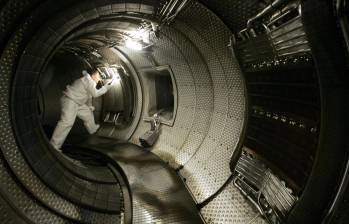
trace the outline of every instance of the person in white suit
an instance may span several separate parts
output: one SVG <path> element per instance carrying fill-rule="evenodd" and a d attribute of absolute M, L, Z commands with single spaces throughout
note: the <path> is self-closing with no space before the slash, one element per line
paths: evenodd
<path fill-rule="evenodd" d="M 74 81 L 71 85 L 67 85 L 66 89 L 63 93 L 63 95 L 61 98 L 61 116 L 54 131 L 50 141 L 52 145 L 55 149 L 60 150 L 66 138 L 74 124 L 76 116 L 82 120 L 89 134 L 93 134 L 99 129 L 99 125 L 95 123 L 93 112 L 94 108 L 92 105 L 92 99 L 103 95 L 115 84 L 115 80 L 113 78 L 107 85 L 101 85 L 102 81 L 99 73 L 97 69 L 92 69 L 89 74 L 85 71 L 83 72 L 84 76 Z"/>

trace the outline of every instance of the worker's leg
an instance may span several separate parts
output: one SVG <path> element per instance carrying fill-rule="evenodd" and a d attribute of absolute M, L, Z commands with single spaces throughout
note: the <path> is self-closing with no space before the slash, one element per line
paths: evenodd
<path fill-rule="evenodd" d="M 61 99 L 61 117 L 54 131 L 52 136 L 51 141 L 50 141 L 54 148 L 59 149 L 60 149 L 63 144 L 73 125 L 78 111 L 78 107 L 79 107 L 75 102 L 68 98 L 64 96 Z"/>
<path fill-rule="evenodd" d="M 99 126 L 95 122 L 93 113 L 90 108 L 86 105 L 83 105 L 79 107 L 77 115 L 81 120 L 83 120 L 85 126 L 88 132 L 91 134 L 95 133 L 98 130 Z"/>

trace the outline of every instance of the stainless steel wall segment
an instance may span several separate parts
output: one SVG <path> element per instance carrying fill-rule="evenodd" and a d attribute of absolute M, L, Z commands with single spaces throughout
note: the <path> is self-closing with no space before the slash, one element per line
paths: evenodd
<path fill-rule="evenodd" d="M 39 171 L 39 174 L 33 172 L 26 160 L 24 159 L 15 139 L 14 133 L 12 131 L 9 110 L 10 105 L 7 103 L 2 105 L 1 109 L 3 118 L 1 127 L 3 130 L 1 136 L 1 149 L 7 164 L 2 171 L 11 170 L 9 174 L 0 175 L 2 178 L 11 178 L 3 181 L 2 184 L 10 183 L 12 177 L 18 183 L 8 187 L 6 195 L 11 195 L 10 201 L 22 204 L 15 206 L 20 210 L 25 211 L 27 217 L 35 222 L 47 223 L 52 222 L 63 223 L 69 220 L 73 222 L 90 223 L 104 222 L 102 223 L 118 222 L 120 215 L 114 215 L 87 209 L 79 203 L 76 204 L 69 201 L 69 195 L 62 196 L 54 192 L 42 182 L 46 178 L 59 177 L 59 175 L 54 175 L 56 169 L 61 169 L 58 161 L 52 164 L 45 174 Z M 37 76 L 40 67 L 39 63 L 43 63 L 43 54 L 39 54 L 38 50 L 46 51 L 51 47 L 54 41 L 58 41 L 62 37 L 60 31 L 65 32 L 76 25 L 87 20 L 89 18 L 96 18 L 98 9 L 92 4 L 80 4 L 79 8 L 73 8 L 64 12 L 69 16 L 64 17 L 61 13 L 60 21 L 55 21 L 57 26 L 61 23 L 65 23 L 65 27 L 61 29 L 56 28 L 54 25 L 42 32 L 41 38 L 37 38 L 28 48 L 24 57 L 33 63 L 21 63 L 22 69 L 19 73 L 25 73 L 29 76 Z M 9 100 L 10 92 L 10 79 L 16 68 L 19 57 L 27 40 L 32 37 L 32 32 L 39 23 L 37 21 L 48 17 L 49 11 L 46 7 L 53 4 L 53 2 L 48 2 L 41 7 L 38 7 L 28 19 L 22 23 L 21 27 L 16 31 L 2 53 L 1 60 L 2 97 L 0 102 L 12 102 Z M 28 79 L 17 85 L 19 95 L 27 90 L 28 98 L 23 103 L 26 107 L 22 114 L 24 117 L 27 112 L 36 110 L 30 104 L 34 103 L 35 99 L 29 97 L 34 87 L 29 85 L 24 86 L 31 78 L 26 78 Z M 42 135 L 36 142 L 25 150 L 32 150 L 30 156 L 40 155 L 43 160 L 35 165 L 36 167 L 45 166 L 44 160 L 49 162 L 54 155 L 49 152 L 42 154 L 39 151 L 35 153 L 35 147 L 39 148 L 43 148 Z M 87 188 L 95 185 L 87 181 L 83 181 L 63 169 L 71 179 L 67 180 L 71 187 L 78 182 L 84 183 Z M 17 7 L 15 11 L 12 10 L 3 12 L 11 12 L 15 16 L 20 13 L 23 6 L 21 1 L 12 1 L 8 8 Z M 28 126 L 22 126 L 21 131 L 26 131 L 26 139 L 33 134 Z M 29 120 L 33 118 L 34 114 L 27 114 L 27 124 L 30 124 Z M 8 22 L 9 27 L 5 26 L 3 28 L 13 29 Z M 63 6 L 59 4 L 55 3 L 58 8 Z M 25 193 L 21 195 L 20 190 L 21 188 Z M 3 15 L 1 18 L 9 22 Z M 48 10 L 44 12 L 39 10 Z M 117 6 L 113 8 L 117 10 Z M 5 30 L 2 34 L 6 34 Z"/>
<path fill-rule="evenodd" d="M 349 127 L 348 58 L 347 24 L 348 1 L 289 0 L 200 0 L 196 1 L 164 0 L 76 0 L 66 1 L 40 0 L 0 0 L 0 223 L 121 223 L 125 221 L 123 195 L 126 183 L 119 183 L 113 169 L 95 157 L 101 167 L 96 168 L 51 150 L 39 117 L 37 86 L 40 74 L 57 48 L 64 45 L 66 38 L 72 37 L 64 50 L 71 50 L 78 41 L 99 30 L 104 41 L 86 41 L 85 50 L 94 50 L 100 46 L 122 45 L 118 38 L 110 41 L 111 31 L 116 36 L 128 29 L 136 30 L 140 24 L 154 28 L 154 40 L 140 52 L 122 46 L 97 52 L 104 60 L 125 65 L 136 79 L 133 120 L 127 129 L 117 131 L 113 125 L 105 124 L 100 133 L 114 143 L 97 142 L 112 158 L 119 159 L 129 175 L 129 181 L 137 194 L 134 201 L 134 223 L 198 223 L 197 207 L 207 223 L 307 223 L 328 223 L 346 223 L 348 216 L 348 140 L 346 136 Z M 151 149 L 152 154 L 130 143 L 140 144 L 139 137 L 150 128 L 145 97 L 149 82 L 143 77 L 148 70 L 160 66 L 170 66 L 178 90 L 177 115 L 169 125 L 162 125 L 158 141 Z M 253 156 L 248 158 L 245 153 L 239 161 L 241 141 Z M 117 155 L 116 139 L 129 140 Z M 172 181 L 180 181 L 179 174 L 188 189 L 173 187 Z M 113 104 L 115 95 L 110 95 L 106 103 Z M 191 200 L 182 200 L 184 194 Z M 231 54 L 232 47 L 236 58 Z"/>
<path fill-rule="evenodd" d="M 60 214 L 58 215 L 46 212 L 42 205 L 38 205 L 35 201 L 28 200 L 29 196 L 17 190 L 22 189 L 13 182 L 10 188 L 8 186 L 8 190 L 18 191 L 15 193 L 9 194 L 17 197 L 14 201 L 23 202 L 22 210 L 31 206 L 36 206 L 39 210 L 33 210 L 34 213 L 28 217 L 34 221 L 36 217 L 44 217 L 51 216 L 51 219 L 59 218 L 59 215 L 70 219 L 83 221 L 86 217 L 82 217 L 79 215 L 81 211 L 87 213 L 90 217 L 95 217 L 102 218 L 104 215 L 85 210 L 71 203 L 53 192 L 39 180 L 37 176 L 32 171 L 23 157 L 17 146 L 15 138 L 10 128 L 11 124 L 8 108 L 9 104 L 4 104 L 1 108 L 2 119 L 1 120 L 1 127 L 2 129 L 0 137 L 2 145 L 1 149 L 6 159 L 6 163 L 11 167 L 11 172 L 15 172 L 16 176 L 15 180 L 19 177 L 24 185 L 26 190 L 30 190 L 30 193 L 36 195 L 36 199 L 42 202 L 47 206 L 51 207 Z M 20 52 L 20 43 L 23 39 L 24 34 L 30 23 L 27 22 L 21 27 L 3 52 L 0 63 L 2 68 L 1 73 L 2 80 L 8 80 L 3 82 L 1 88 L 3 91 L 1 98 L 1 102 L 9 102 L 9 88 L 8 84 L 14 68 L 14 63 Z M 14 180 L 9 175 L 3 174 L 2 177 L 11 179 L 4 180 L 3 184 L 10 183 Z M 62 220 L 63 223 L 64 218 Z"/>
<path fill-rule="evenodd" d="M 232 223 L 243 224 L 266 224 L 267 222 L 263 219 L 258 210 L 254 208 L 250 203 L 246 203 L 246 198 L 241 194 L 237 188 L 230 184 L 226 189 L 207 205 L 201 211 L 207 223 L 217 223 L 228 224 Z M 224 214 L 221 216 L 216 214 L 218 213 Z"/>
<path fill-rule="evenodd" d="M 244 85 L 239 67 L 229 51 L 227 47 L 231 33 L 220 21 L 217 17 L 211 16 L 209 11 L 197 4 L 193 4 L 192 9 L 189 8 L 178 18 L 194 30 L 192 32 L 186 31 L 187 36 L 193 41 L 205 59 L 208 66 L 213 84 L 214 101 L 212 118 L 208 134 L 196 153 L 184 166 L 184 168 L 180 173 L 187 178 L 189 187 L 200 189 L 194 190 L 196 199 L 200 202 L 216 191 L 228 178 L 230 174 L 229 166 L 224 162 L 224 158 L 231 157 L 234 151 L 241 134 L 245 112 Z M 205 16 L 208 20 L 195 20 L 194 18 Z M 204 31 L 199 27 L 205 27 Z M 213 32 L 218 35 L 212 35 Z M 187 176 L 190 172 L 191 176 Z M 196 21 L 190 22 L 185 21 Z"/>
<path fill-rule="evenodd" d="M 191 8 L 181 14 L 171 28 L 163 27 L 160 34 L 162 37 L 156 44 L 153 55 L 157 63 L 170 65 L 175 76 L 178 87 L 178 108 L 176 120 L 172 128 L 163 126 L 161 134 L 157 143 L 152 150 L 176 169 L 184 164 L 184 168 L 180 171 L 183 177 L 187 179 L 187 184 L 198 202 L 202 202 L 217 191 L 230 175 L 229 163 L 226 159 L 232 155 L 241 133 L 245 108 L 244 95 L 244 86 L 238 66 L 234 61 L 227 46 L 231 34 L 219 20 L 198 4 L 194 4 Z M 138 55 L 131 50 L 123 49 L 138 69 L 151 66 L 151 62 L 147 60 L 145 55 Z M 192 24 L 196 17 L 209 16 L 210 25 L 206 24 Z M 144 133 L 147 129 L 148 124 L 141 122 L 134 139 Z M 205 27 L 205 32 L 197 27 Z M 214 33 L 219 35 L 209 35 Z"/>
<path fill-rule="evenodd" d="M 26 72 L 31 71 L 30 75 L 39 71 L 44 62 L 44 58 L 49 56 L 47 54 L 53 50 L 54 45 L 49 46 L 44 44 L 46 39 L 39 35 L 36 37 L 34 42 L 29 43 L 29 46 L 22 57 L 23 60 L 19 63 L 17 76 L 22 78 L 29 76 Z M 15 82 L 19 83 L 16 87 L 16 92 L 15 97 L 27 97 L 22 106 L 26 106 L 26 109 L 19 109 L 15 114 L 18 123 L 21 116 L 31 117 L 33 123 L 35 120 L 35 110 L 33 104 L 35 105 L 35 97 L 31 96 L 32 92 L 26 92 L 26 90 L 30 84 L 30 80 L 25 80 L 17 78 Z M 75 197 L 80 197 L 79 201 L 86 205 L 93 203 L 100 208 L 104 207 L 96 199 L 88 202 L 90 200 L 83 200 L 83 198 L 90 197 L 87 190 L 85 196 L 77 194 L 72 190 L 64 189 L 64 182 L 70 180 L 69 174 L 66 174 L 61 177 L 62 178 L 58 185 L 56 180 L 45 179 L 52 188 L 56 188 L 60 194 L 67 195 L 75 202 Z M 69 9 L 71 10 L 64 12 L 71 16 L 69 23 L 63 23 L 59 20 L 54 22 L 51 21 L 50 24 L 54 24 L 59 27 L 54 28 L 59 34 L 60 28 L 63 36 L 65 32 L 69 32 L 71 28 L 81 24 L 89 19 L 94 19 L 96 15 L 92 14 L 90 18 L 86 17 L 84 18 L 82 14 L 76 14 L 76 8 Z M 34 157 L 29 157 L 29 161 L 37 173 L 42 176 L 40 169 L 54 159 L 48 154 L 41 153 L 38 147 L 36 152 L 32 151 L 25 151 L 24 156 L 32 155 L 34 153 L 39 153 L 40 156 Z M 35 143 L 35 135 L 38 133 L 32 132 L 26 133 L 26 137 L 22 136 L 21 142 L 22 146 L 29 143 L 31 141 Z M 58 175 L 57 170 L 59 167 L 59 163 L 51 169 L 49 174 L 44 173 L 49 176 L 54 174 Z M 80 185 L 76 183 L 75 185 L 78 189 L 87 184 L 82 181 Z M 36 62 L 30 65 L 28 63 L 29 59 Z M 14 107 L 21 106 L 22 105 L 17 105 Z M 40 133 L 40 129 L 36 131 Z M 39 50 L 43 51 L 41 54 Z M 39 46 L 43 46 L 40 49 Z M 104 205 L 108 207 L 110 205 Z"/>

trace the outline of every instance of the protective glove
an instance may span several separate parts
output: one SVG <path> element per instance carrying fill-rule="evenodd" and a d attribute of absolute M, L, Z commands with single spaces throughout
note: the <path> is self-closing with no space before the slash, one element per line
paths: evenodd
<path fill-rule="evenodd" d="M 104 86 L 104 82 L 101 80 L 97 82 L 96 89 L 100 89 L 101 88 Z"/>

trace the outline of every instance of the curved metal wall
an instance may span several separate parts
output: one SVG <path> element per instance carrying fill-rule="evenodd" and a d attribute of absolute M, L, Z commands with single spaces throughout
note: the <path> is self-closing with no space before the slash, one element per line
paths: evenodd
<path fill-rule="evenodd" d="M 159 40 L 155 44 L 153 56 L 158 65 L 170 65 L 176 80 L 178 91 L 178 102 L 177 115 L 173 127 L 163 125 L 159 139 L 153 148 L 153 152 L 160 156 L 163 160 L 168 161 L 173 168 L 184 167 L 180 171 L 181 176 L 186 179 L 186 184 L 199 204 L 215 193 L 227 180 L 231 174 L 229 164 L 231 156 L 235 151 L 242 132 L 246 110 L 245 87 L 240 69 L 228 46 L 231 34 L 228 28 L 210 11 L 198 3 L 194 3 L 183 12 L 172 26 L 162 28 Z M 139 70 L 141 75 L 142 68 L 153 66 L 147 58 L 131 50 L 122 49 Z M 146 131 L 150 126 L 142 120 L 132 139 L 136 143 L 138 143 L 138 137 Z M 197 18 L 207 18 L 202 20 Z"/>
<path fill-rule="evenodd" d="M 120 191 L 113 191 L 120 186 L 114 183 L 101 184 L 89 176 L 91 172 L 85 172 L 67 161 L 62 161 L 61 155 L 47 149 L 47 145 L 38 128 L 35 116 L 36 100 L 33 96 L 35 89 L 35 81 L 46 58 L 44 56 L 63 37 L 63 33 L 69 32 L 73 28 L 88 20 L 104 15 L 105 11 L 104 5 L 98 6 L 85 2 L 57 14 L 56 9 L 64 9 L 67 5 L 47 1 L 31 12 L 31 16 L 26 17 L 22 13 L 28 13 L 29 7 L 36 6 L 23 1 L 10 1 L 1 13 L 1 38 L 2 44 L 8 40 L 6 34 L 13 33 L 4 48 L 0 59 L 1 95 L 1 127 L 0 141 L 2 154 L 1 159 L 1 181 L 0 192 L 17 214 L 6 219 L 14 222 L 20 219 L 15 216 L 19 216 L 28 223 L 65 223 L 69 222 L 88 223 L 113 223 L 121 221 L 120 210 L 115 214 L 100 210 L 98 207 L 116 203 L 104 199 L 109 197 L 107 188 L 116 194 L 114 198 L 119 198 Z M 11 105 L 11 84 L 21 56 L 22 60 L 17 74 L 21 74 L 20 81 L 16 80 L 14 96 L 19 97 L 23 96 L 21 103 L 15 105 L 23 108 L 14 113 L 19 113 L 26 122 L 11 121 L 12 114 L 10 109 Z M 48 21 L 51 16 L 58 18 L 45 26 L 25 51 L 26 45 L 40 26 L 45 17 Z M 123 4 L 114 4 L 106 14 L 132 10 Z M 139 3 L 139 11 L 146 13 L 152 13 L 152 7 L 142 7 Z M 19 146 L 17 140 L 19 131 L 24 135 L 19 139 L 27 144 Z M 73 200 L 75 196 L 79 197 L 80 202 Z M 59 193 L 52 188 L 62 189 Z M 2 214 L 14 214 L 10 211 Z M 15 24 L 21 24 L 17 29 Z M 57 8 L 52 8 L 53 4 Z M 56 182 L 56 186 L 51 185 Z"/>
<path fill-rule="evenodd" d="M 170 27 L 163 27 L 160 38 L 156 44 L 153 54 L 155 65 L 149 59 L 149 55 L 141 54 L 124 48 L 120 48 L 137 70 L 142 80 L 142 69 L 158 65 L 170 65 L 175 76 L 178 90 L 178 103 L 177 114 L 173 127 L 163 125 L 160 137 L 152 150 L 180 173 L 198 203 L 205 202 L 221 188 L 231 175 L 229 163 L 231 156 L 239 150 L 237 147 L 242 134 L 246 110 L 245 86 L 239 66 L 227 46 L 231 36 L 231 30 L 238 31 L 245 22 L 257 9 L 256 0 L 247 1 L 237 0 L 225 7 L 226 1 L 219 4 L 208 0 L 201 0 L 226 20 L 224 24 L 220 19 L 198 2 L 194 2 L 182 12 Z M 55 192 L 43 173 L 37 172 L 27 161 L 37 159 L 39 166 L 53 160 L 54 170 L 63 171 L 68 178 L 64 182 L 79 186 L 87 185 L 94 189 L 100 189 L 101 183 L 88 183 L 93 179 L 93 175 L 83 178 L 79 171 L 72 172 L 75 167 L 65 161 L 54 153 L 42 153 L 47 145 L 43 138 L 31 129 L 36 124 L 33 118 L 36 105 L 34 99 L 26 96 L 32 96 L 33 86 L 32 78 L 36 77 L 45 59 L 39 50 L 51 49 L 73 28 L 89 20 L 128 11 L 151 14 L 155 11 L 152 5 L 156 5 L 158 1 L 146 1 L 149 5 L 116 1 L 75 1 L 81 3 L 77 8 L 71 7 L 73 3 L 60 3 L 49 1 L 39 7 L 37 3 L 45 1 L 31 1 L 12 0 L 5 3 L 0 18 L 0 41 L 2 53 L 0 61 L 0 141 L 2 154 L 0 158 L 0 194 L 17 214 L 18 221 L 52 223 L 80 222 L 87 223 L 110 223 L 118 220 L 120 216 L 109 215 L 76 203 L 71 199 L 69 193 Z M 202 214 L 208 223 L 229 223 L 264 222 L 232 185 L 228 185 L 210 202 L 201 209 Z M 33 143 L 19 148 L 11 119 L 10 102 L 10 84 L 18 66 L 19 59 L 22 54 L 24 59 L 20 65 L 21 69 L 17 71 L 22 77 L 18 94 L 22 96 L 23 104 L 18 106 L 26 116 L 21 127 L 22 140 Z M 53 15 L 58 19 L 41 31 L 42 36 L 36 38 L 30 48 L 23 52 L 26 45 L 41 24 Z M 131 139 L 133 143 L 138 143 L 138 138 L 150 127 L 149 123 L 141 120 Z M 345 94 L 339 94 L 332 98 L 337 100 L 332 108 L 326 107 L 333 118 L 343 111 L 339 105 Z M 341 137 L 331 136 L 335 133 L 342 134 L 345 128 L 336 131 L 326 130 L 323 135 L 332 142 Z M 325 78 L 322 82 L 325 87 L 331 81 L 329 77 L 335 77 L 334 69 L 326 75 L 326 67 L 320 71 Z M 327 119 L 325 124 L 343 124 L 339 118 Z M 317 47 L 318 40 L 314 37 L 320 33 L 313 31 L 313 45 Z M 329 156 L 332 151 L 332 144 L 325 144 Z M 230 18 L 230 13 L 233 9 L 242 11 Z M 303 206 L 312 209 L 305 203 L 299 203 L 298 210 L 302 210 Z M 338 158 L 343 152 L 342 147 L 336 147 Z M 325 162 L 318 165 L 317 173 L 325 167 Z M 0 211 L 10 209 L 0 203 Z M 12 215 L 12 211 L 8 210 L 0 216 Z M 307 203 L 311 204 L 313 194 L 309 194 Z M 327 49 L 331 49 L 333 45 L 325 41 Z M 308 17 L 312 17 L 311 8 L 309 4 Z M 41 159 L 30 157 L 38 154 Z M 328 171 L 326 175 L 331 176 L 333 172 Z M 331 164 L 339 164 L 335 159 Z M 325 155 L 322 161 L 329 160 Z M 332 193 L 328 188 L 322 190 Z M 57 10 L 51 6 L 57 5 Z M 328 91 L 332 93 L 334 87 Z M 313 188 L 318 187 L 315 182 Z"/>

